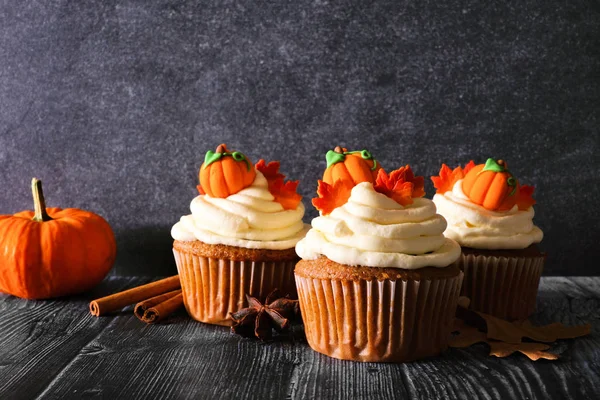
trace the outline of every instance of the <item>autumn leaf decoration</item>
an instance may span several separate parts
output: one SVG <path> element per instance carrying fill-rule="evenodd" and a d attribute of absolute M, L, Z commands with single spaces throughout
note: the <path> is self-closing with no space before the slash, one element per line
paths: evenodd
<path fill-rule="evenodd" d="M 280 163 L 277 161 L 272 161 L 267 163 L 261 158 L 255 165 L 256 169 L 264 175 L 268 182 L 268 191 L 274 196 L 274 200 L 282 205 L 284 209 L 289 210 L 296 209 L 302 198 L 297 192 L 299 181 L 289 181 L 285 182 L 285 175 L 279 172 Z"/>
<path fill-rule="evenodd" d="M 279 172 L 280 164 L 278 161 L 273 161 L 266 163 L 264 159 L 260 159 L 255 165 L 256 169 L 262 173 L 269 182 L 274 181 L 280 179 L 285 179 L 285 175 L 284 175 Z"/>
<path fill-rule="evenodd" d="M 519 191 L 518 191 L 516 203 L 520 211 L 521 210 L 526 210 L 537 202 L 533 199 L 534 187 L 529 185 L 523 185 L 519 187 Z"/>
<path fill-rule="evenodd" d="M 350 197 L 352 189 L 354 185 L 353 181 L 342 179 L 336 181 L 331 185 L 323 181 L 319 180 L 317 190 L 318 198 L 312 198 L 312 204 L 324 215 L 329 215 L 334 209 L 343 205 L 347 202 Z"/>
<path fill-rule="evenodd" d="M 415 176 L 409 164 L 396 170 L 392 171 L 389 175 L 381 168 L 378 172 L 377 177 L 373 186 L 376 191 L 392 199 L 403 206 L 409 205 L 413 203 L 413 198 L 423 197 L 425 195 L 424 186 L 424 178 L 421 176 Z M 318 197 L 312 200 L 313 205 L 324 215 L 330 214 L 334 209 L 343 205 L 347 202 L 355 185 L 352 180 L 344 179 L 336 180 L 332 185 L 320 180 L 318 182 L 318 187 L 317 191 Z"/>
<path fill-rule="evenodd" d="M 379 170 L 374 187 L 376 191 L 385 195 L 403 206 L 409 205 L 413 203 L 413 198 L 423 197 L 425 195 L 424 186 L 424 178 L 421 176 L 415 176 L 409 164 L 396 170 L 392 171 L 389 175 L 382 169 Z"/>
<path fill-rule="evenodd" d="M 442 164 L 439 174 L 439 176 L 432 176 L 431 179 L 436 189 L 436 194 L 442 194 L 448 191 L 451 191 L 454 185 L 458 180 L 463 179 L 466 175 L 475 165 L 474 161 L 472 160 L 464 167 L 458 166 L 452 170 L 446 164 Z"/>

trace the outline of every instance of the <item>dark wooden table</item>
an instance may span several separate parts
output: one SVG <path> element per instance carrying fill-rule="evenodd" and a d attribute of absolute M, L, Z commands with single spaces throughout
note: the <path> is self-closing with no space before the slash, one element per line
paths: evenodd
<path fill-rule="evenodd" d="M 592 334 L 587 337 L 559 342 L 550 350 L 561 354 L 559 361 L 530 361 L 520 354 L 501 359 L 487 356 L 487 346 L 482 344 L 466 349 L 450 349 L 443 357 L 406 364 L 383 364 L 347 362 L 329 358 L 312 351 L 306 343 L 301 326 L 296 326 L 292 333 L 268 344 L 231 334 L 228 328 L 207 325 L 193 321 L 183 311 L 163 324 L 148 326 L 137 320 L 129 309 L 111 316 L 96 318 L 89 314 L 87 307 L 89 299 L 148 282 L 149 278 L 109 278 L 87 296 L 49 301 L 28 301 L 0 294 L 0 399 L 143 398 L 226 398 L 245 399 L 377 398 L 544 399 L 600 399 L 600 278 L 572 278 L 550 277 L 542 280 L 534 323 L 562 322 L 566 324 L 592 323 Z"/>

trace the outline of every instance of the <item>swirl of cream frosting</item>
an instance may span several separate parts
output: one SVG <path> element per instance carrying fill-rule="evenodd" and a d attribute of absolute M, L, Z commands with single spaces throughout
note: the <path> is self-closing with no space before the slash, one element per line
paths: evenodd
<path fill-rule="evenodd" d="M 457 243 L 442 236 L 446 226 L 446 220 L 436 213 L 436 208 L 432 201 L 424 198 L 416 198 L 412 204 L 405 207 L 383 194 L 376 192 L 371 183 L 364 182 L 355 186 L 347 203 L 333 210 L 331 214 L 313 219 L 312 228 L 296 246 L 296 251 L 301 258 L 310 260 L 318 258 L 322 255 L 338 263 L 355 266 L 384 267 L 393 267 L 407 269 L 414 269 L 426 267 L 445 267 L 453 263 L 460 255 L 460 248 Z"/>
<path fill-rule="evenodd" d="M 526 210 L 519 210 L 516 204 L 512 209 L 505 211 L 490 211 L 479 205 L 473 203 L 464 193 L 462 189 L 462 179 L 454 184 L 452 191 L 434 195 L 433 200 L 439 211 L 448 221 L 448 226 L 444 234 L 448 237 L 454 239 L 462 246 L 481 249 L 523 249 L 534 243 L 539 243 L 543 237 L 541 229 L 534 225 L 532 220 L 534 215 L 533 206 Z"/>
<path fill-rule="evenodd" d="M 274 196 L 269 192 L 267 180 L 260 171 L 256 171 L 256 177 L 252 185 L 226 198 L 216 198 L 205 195 L 199 195 L 191 201 L 191 215 L 184 216 L 171 228 L 171 235 L 175 240 L 184 241 L 190 241 L 199 240 L 208 244 L 218 244 L 255 249 L 268 249 L 277 250 L 293 248 L 300 239 L 304 237 L 309 227 L 302 222 L 305 209 L 301 202 L 294 210 L 285 210 L 282 205 L 274 200 Z"/>

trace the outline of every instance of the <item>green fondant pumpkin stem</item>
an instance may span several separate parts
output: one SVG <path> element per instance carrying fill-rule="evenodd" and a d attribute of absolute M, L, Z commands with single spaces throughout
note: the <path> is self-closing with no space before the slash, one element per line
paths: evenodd
<path fill-rule="evenodd" d="M 221 152 L 215 152 L 208 150 L 205 156 L 204 164 L 204 168 L 205 168 L 209 165 L 219 160 L 225 153 Z M 216 149 L 219 150 L 219 148 Z"/>
<path fill-rule="evenodd" d="M 328 168 L 332 165 L 336 164 L 345 160 L 345 156 L 339 147 L 337 147 L 333 150 L 329 150 L 326 154 L 327 168 Z M 336 150 L 340 149 L 340 153 Z"/>
<path fill-rule="evenodd" d="M 44 196 L 42 186 L 42 182 L 36 178 L 32 178 L 32 191 L 34 203 L 34 208 L 35 212 L 33 220 L 39 222 L 45 222 L 53 219 L 47 214 Z"/>
<path fill-rule="evenodd" d="M 247 169 L 249 172 L 250 170 L 250 164 L 245 156 L 240 152 L 236 152 L 238 151 L 231 153 L 224 153 L 224 155 L 228 156 L 232 156 L 232 158 L 236 161 L 243 161 L 246 163 Z"/>
<path fill-rule="evenodd" d="M 224 145 L 219 145 L 216 150 L 216 152 L 211 151 L 207 151 L 204 162 L 203 167 L 204 168 L 226 156 L 231 156 L 236 162 L 244 161 L 246 165 L 248 171 L 250 171 L 251 166 L 246 157 L 240 152 L 236 151 L 232 153 L 228 152 L 225 152 L 226 149 Z"/>
<path fill-rule="evenodd" d="M 505 164 L 502 160 L 497 161 L 491 158 L 488 158 L 484 167 L 480 172 L 481 173 L 487 171 L 491 171 L 499 173 L 500 172 L 504 172 L 506 171 Z"/>

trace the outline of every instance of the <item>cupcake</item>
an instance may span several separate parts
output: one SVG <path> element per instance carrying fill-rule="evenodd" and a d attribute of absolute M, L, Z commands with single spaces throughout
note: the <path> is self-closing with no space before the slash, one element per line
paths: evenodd
<path fill-rule="evenodd" d="M 444 235 L 458 242 L 463 248 L 458 264 L 465 274 L 461 294 L 470 298 L 470 309 L 508 320 L 524 320 L 534 313 L 539 282 L 542 273 L 545 257 L 536 244 L 543 239 L 543 233 L 532 221 L 534 214 L 533 187 L 520 184 L 510 171 L 504 161 L 490 158 L 485 164 L 475 165 L 473 160 L 463 168 L 459 166 L 453 170 L 443 164 L 438 177 L 431 177 L 437 191 L 433 198 L 438 210 L 449 223 Z"/>
<path fill-rule="evenodd" d="M 453 263 L 460 256 L 460 246 L 442 235 L 447 223 L 438 213 L 432 201 L 424 198 L 423 177 L 415 177 L 408 165 L 392 172 L 388 175 L 367 151 L 353 153 L 337 148 L 327 154 L 328 166 L 323 180 L 318 183 L 318 197 L 312 202 L 321 215 L 312 220 L 312 228 L 295 247 L 301 259 L 296 266 L 295 273 L 298 295 L 308 343 L 316 351 L 335 358 L 369 362 L 404 362 L 437 355 L 446 350 L 459 295 L 462 273 Z M 338 179 L 331 179 L 331 168 L 339 169 Z M 377 169 L 377 175 L 364 172 Z"/>
<path fill-rule="evenodd" d="M 199 195 L 191 201 L 191 214 L 183 216 L 172 228 L 171 233 L 174 240 L 173 250 L 181 282 L 185 307 L 192 318 L 202 322 L 221 325 L 232 325 L 231 314 L 247 306 L 246 294 L 262 299 L 276 288 L 293 298 L 297 296 L 294 281 L 293 270 L 298 258 L 294 249 L 296 244 L 305 234 L 308 228 L 302 221 L 305 209 L 296 190 L 298 182 L 285 181 L 285 176 L 279 172 L 279 163 L 261 160 L 254 166 L 245 155 L 236 151 L 230 152 L 223 143 L 214 151 L 208 151 L 199 173 Z"/>

